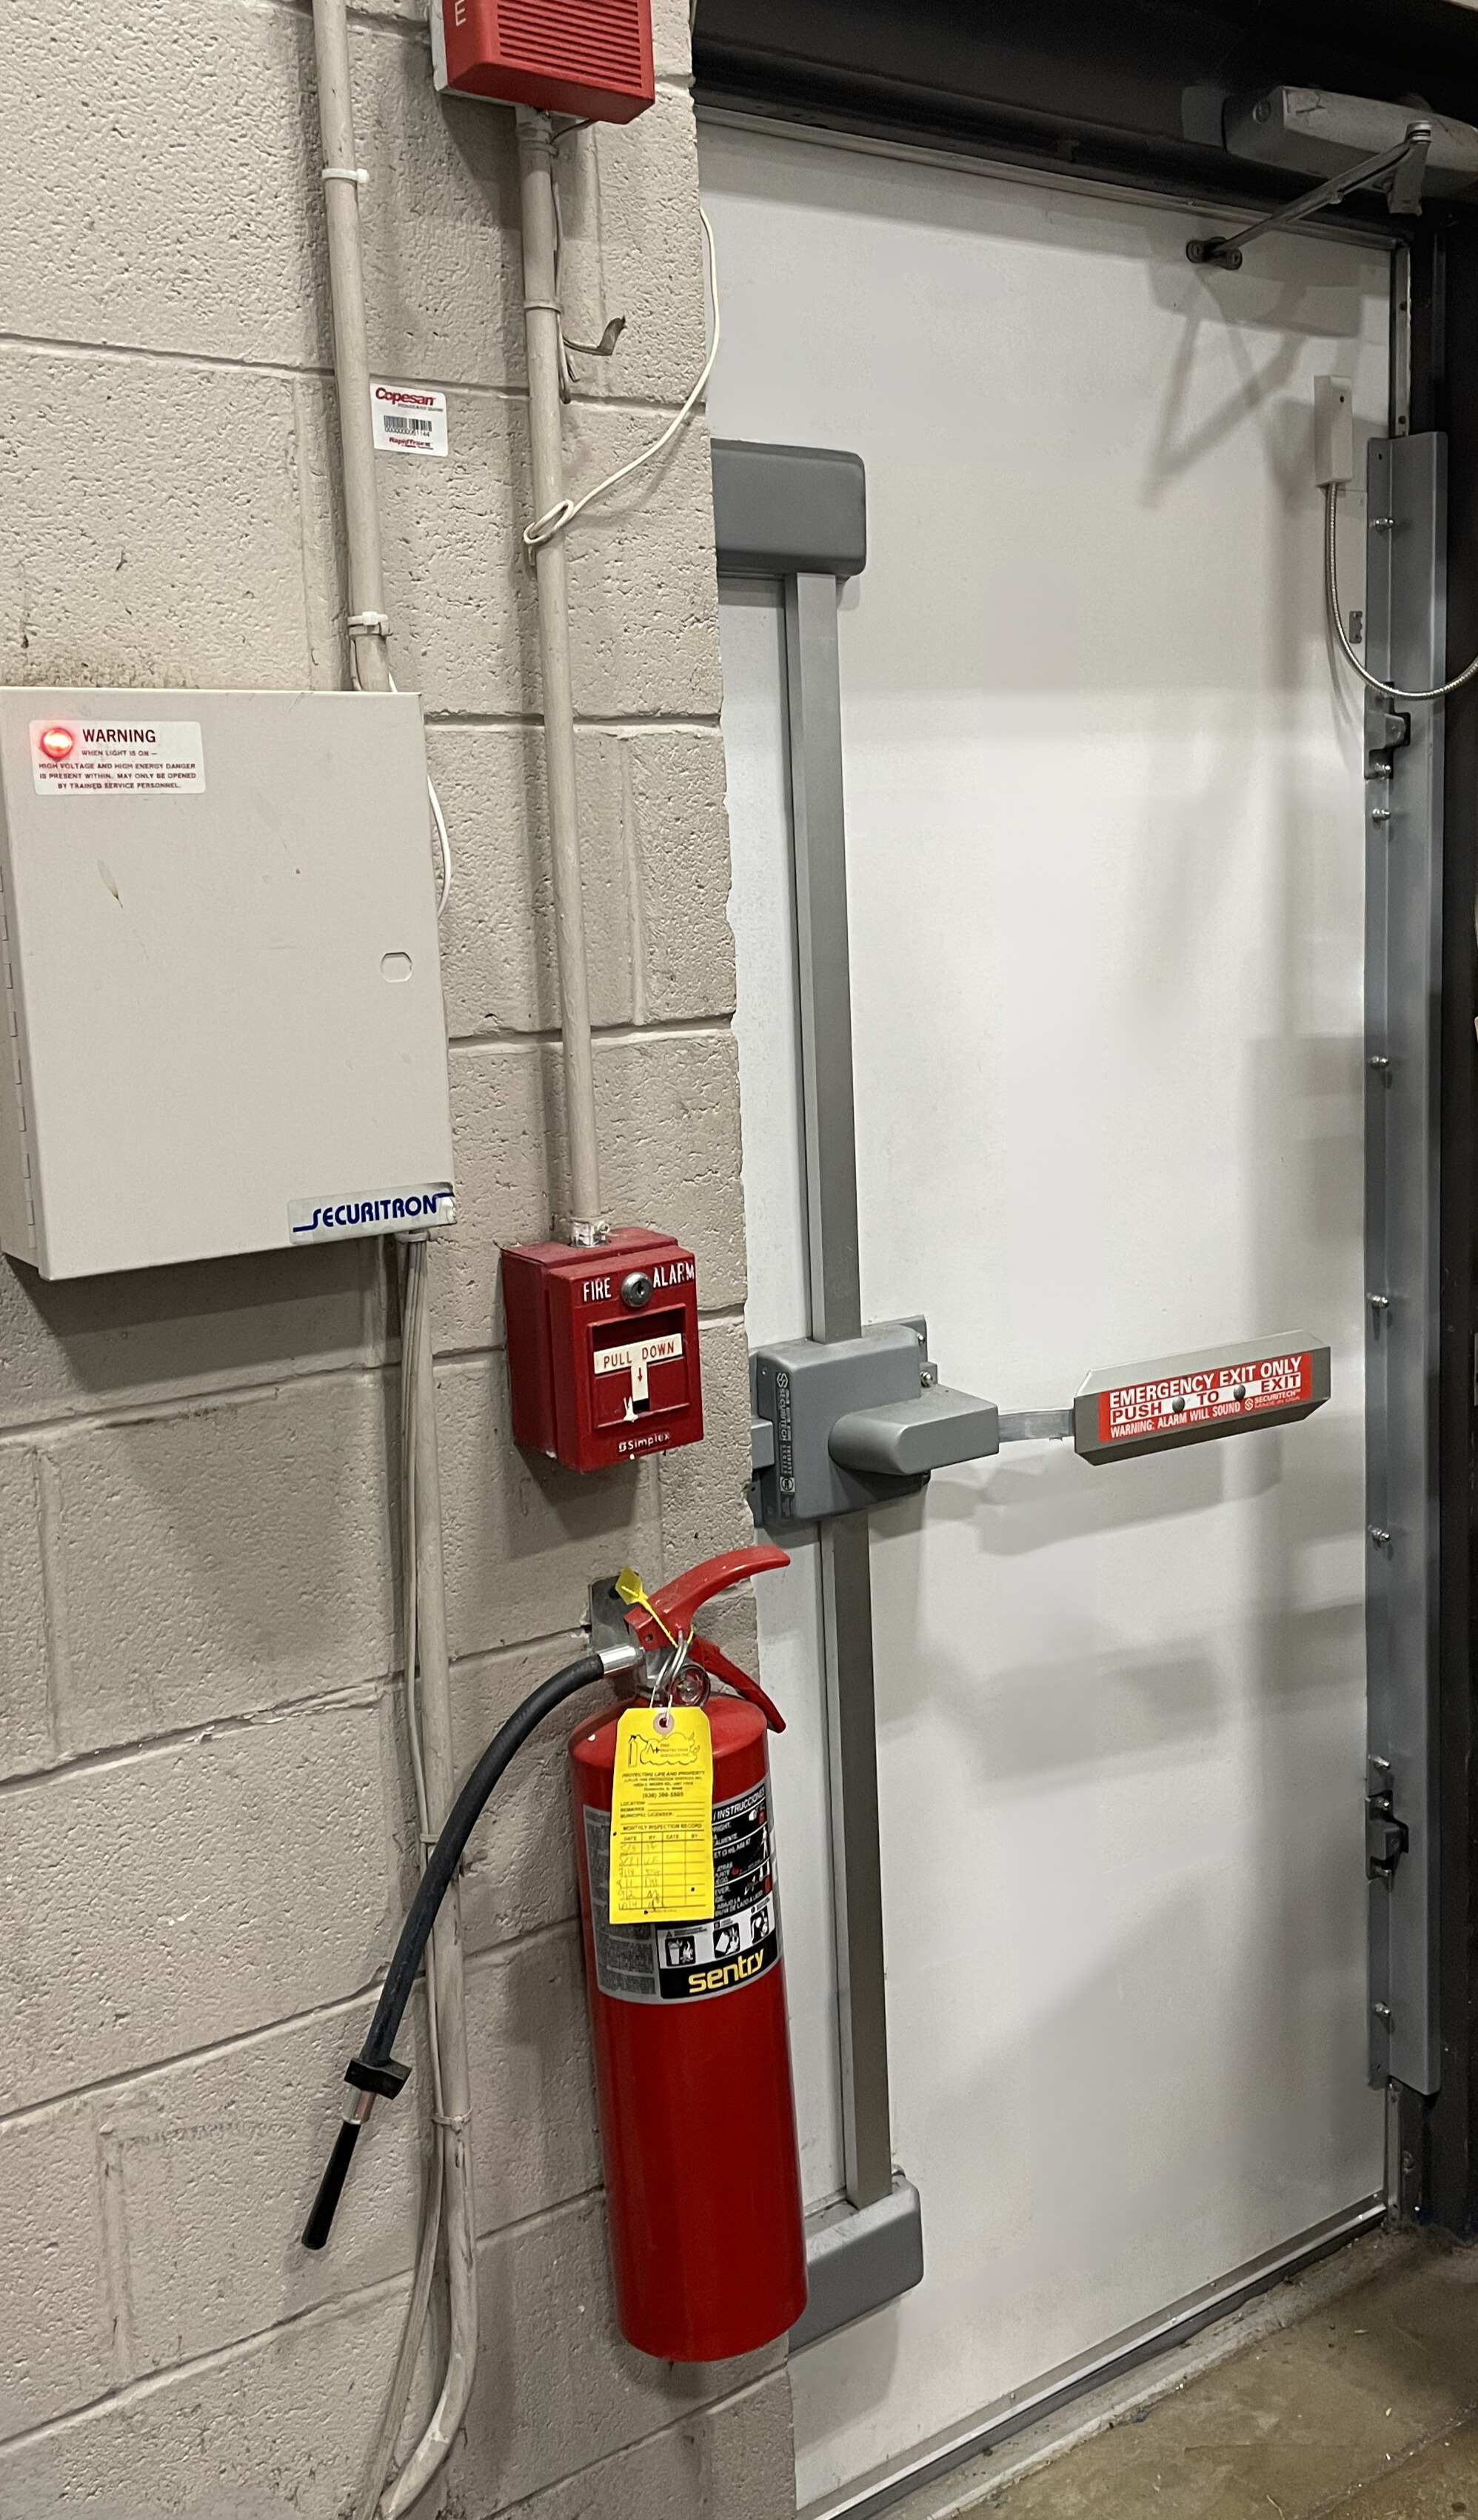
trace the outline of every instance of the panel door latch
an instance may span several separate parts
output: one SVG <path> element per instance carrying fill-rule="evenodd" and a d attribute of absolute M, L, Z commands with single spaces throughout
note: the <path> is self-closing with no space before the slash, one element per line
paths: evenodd
<path fill-rule="evenodd" d="M 1372 1757 L 1368 1763 L 1366 1813 L 1366 1876 L 1392 1883 L 1402 1856 L 1410 1850 L 1410 1830 L 1408 1824 L 1395 1816 L 1394 1789 L 1388 1761 Z"/>

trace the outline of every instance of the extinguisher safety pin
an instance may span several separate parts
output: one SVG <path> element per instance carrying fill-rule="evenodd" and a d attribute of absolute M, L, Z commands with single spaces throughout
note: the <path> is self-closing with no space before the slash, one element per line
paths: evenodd
<path fill-rule="evenodd" d="M 678 1684 L 687 1665 L 692 1642 L 692 1630 L 679 1637 L 670 1653 L 662 1658 L 664 1666 L 653 1688 L 652 1704 L 670 1705 L 676 1693 Z"/>

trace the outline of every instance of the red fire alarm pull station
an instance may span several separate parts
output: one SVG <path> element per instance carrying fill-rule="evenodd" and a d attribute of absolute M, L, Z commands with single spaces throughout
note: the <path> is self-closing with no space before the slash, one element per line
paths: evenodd
<path fill-rule="evenodd" d="M 654 102 L 654 82 L 649 0 L 433 0 L 430 13 L 434 78 L 438 89 L 607 122 L 628 122 Z"/>
<path fill-rule="evenodd" d="M 701 1440 L 703 1429 L 694 1256 L 672 1238 L 647 1229 L 628 1227 L 596 1246 L 552 1242 L 505 1248 L 502 1263 L 515 1441 L 582 1472 L 611 1466 Z"/>

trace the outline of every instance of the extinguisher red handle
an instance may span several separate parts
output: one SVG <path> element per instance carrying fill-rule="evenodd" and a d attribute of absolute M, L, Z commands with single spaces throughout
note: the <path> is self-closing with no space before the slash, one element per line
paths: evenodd
<path fill-rule="evenodd" d="M 688 1661 L 697 1665 L 712 1678 L 717 1679 L 763 1713 L 767 1724 L 773 1732 L 782 1732 L 785 1728 L 784 1720 L 776 1706 L 757 1682 L 737 1665 L 709 1639 L 694 1633 L 690 1640 Z"/>
<path fill-rule="evenodd" d="M 788 1565 L 788 1554 L 772 1545 L 757 1545 L 719 1554 L 686 1571 L 650 1597 L 650 1605 L 635 1604 L 626 1611 L 627 1625 L 646 1649 L 655 1649 L 669 1631 L 671 1639 L 680 1640 L 691 1631 L 696 1613 L 709 1599 L 753 1575 Z"/>

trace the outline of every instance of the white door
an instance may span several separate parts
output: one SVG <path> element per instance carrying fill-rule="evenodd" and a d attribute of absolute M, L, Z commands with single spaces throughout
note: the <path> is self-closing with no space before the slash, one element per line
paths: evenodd
<path fill-rule="evenodd" d="M 718 235 L 725 338 L 710 403 L 717 435 L 855 449 L 867 463 L 871 557 L 840 617 L 865 1319 L 924 1312 L 943 1379 L 1016 1409 L 1064 1406 L 1089 1370 L 1224 1342 L 1312 1332 L 1333 1342 L 1333 1399 L 1306 1424 L 1102 1469 L 1043 1444 L 936 1476 L 923 1501 L 873 1517 L 873 1567 L 895 2154 L 923 2197 L 926 2277 L 918 2292 L 794 2359 L 799 2493 L 810 2503 L 958 2439 L 983 2409 L 1379 2188 L 1382 2112 L 1366 2084 L 1362 1338 L 1362 818 L 1358 709 L 1326 659 L 1311 436 L 1314 377 L 1351 375 L 1363 429 L 1384 429 L 1388 268 L 1377 250 L 1306 237 L 1264 240 L 1235 276 L 1188 266 L 1189 215 L 853 150 L 712 127 L 703 137 L 704 193 Z M 752 1338 L 804 1331 L 778 613 L 765 594 L 724 604 Z M 765 1681 L 796 1718 L 776 1758 L 799 2099 L 811 2203 L 841 2186 L 813 1572 L 806 1554 L 761 1604 Z M 1364 502 L 1351 497 L 1346 572 L 1357 604 Z"/>

